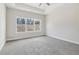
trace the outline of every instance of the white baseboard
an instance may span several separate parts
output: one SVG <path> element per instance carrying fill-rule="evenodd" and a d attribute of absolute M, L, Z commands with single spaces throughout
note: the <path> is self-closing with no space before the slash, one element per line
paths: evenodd
<path fill-rule="evenodd" d="M 45 36 L 47 35 L 41 35 L 37 36 L 33 36 L 24 38 L 12 38 L 8 39 L 7 37 L 7 42 L 10 41 L 20 40 L 25 39 L 33 38 L 38 37 Z"/>
<path fill-rule="evenodd" d="M 62 38 L 63 37 L 53 36 L 52 36 L 46 35 L 51 38 L 55 38 L 66 41 L 71 43 L 78 44 L 79 46 L 79 42 L 74 41 Z"/>

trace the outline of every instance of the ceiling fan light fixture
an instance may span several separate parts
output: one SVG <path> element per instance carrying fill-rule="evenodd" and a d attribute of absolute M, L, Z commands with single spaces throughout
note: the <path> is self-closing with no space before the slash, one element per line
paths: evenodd
<path fill-rule="evenodd" d="M 45 4 L 45 5 L 50 6 L 50 3 L 40 3 L 39 6 L 41 6 Z"/>

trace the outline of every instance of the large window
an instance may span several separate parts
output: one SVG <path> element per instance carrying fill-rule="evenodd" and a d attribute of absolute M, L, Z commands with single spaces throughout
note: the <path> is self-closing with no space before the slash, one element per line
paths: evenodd
<path fill-rule="evenodd" d="M 17 18 L 17 32 L 25 32 L 25 20 L 22 18 Z"/>
<path fill-rule="evenodd" d="M 25 18 L 19 17 L 15 20 L 17 20 L 17 32 L 25 32 L 36 31 L 40 31 L 40 19 L 30 18 Z"/>
<path fill-rule="evenodd" d="M 34 23 L 35 27 L 34 25 L 35 31 L 40 31 L 40 24 L 41 26 L 40 21 L 39 19 L 34 19 Z"/>
<path fill-rule="evenodd" d="M 27 18 L 26 21 L 26 31 L 34 31 L 34 19 L 32 18 Z"/>

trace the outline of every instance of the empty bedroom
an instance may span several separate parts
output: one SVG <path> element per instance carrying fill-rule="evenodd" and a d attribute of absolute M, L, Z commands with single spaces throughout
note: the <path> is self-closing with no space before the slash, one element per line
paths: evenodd
<path fill-rule="evenodd" d="M 79 3 L 0 3 L 0 55 L 79 55 Z"/>

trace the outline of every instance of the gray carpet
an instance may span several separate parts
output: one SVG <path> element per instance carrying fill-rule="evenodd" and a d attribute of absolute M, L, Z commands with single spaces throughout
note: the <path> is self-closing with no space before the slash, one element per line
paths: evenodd
<path fill-rule="evenodd" d="M 8 42 L 6 44 L 3 48 L 1 52 L 0 51 L 0 55 L 79 55 L 79 45 L 71 43 L 57 39 L 53 38 L 45 37 L 47 36 L 41 36 L 43 37 L 38 37 L 26 39 L 14 41 Z"/>

